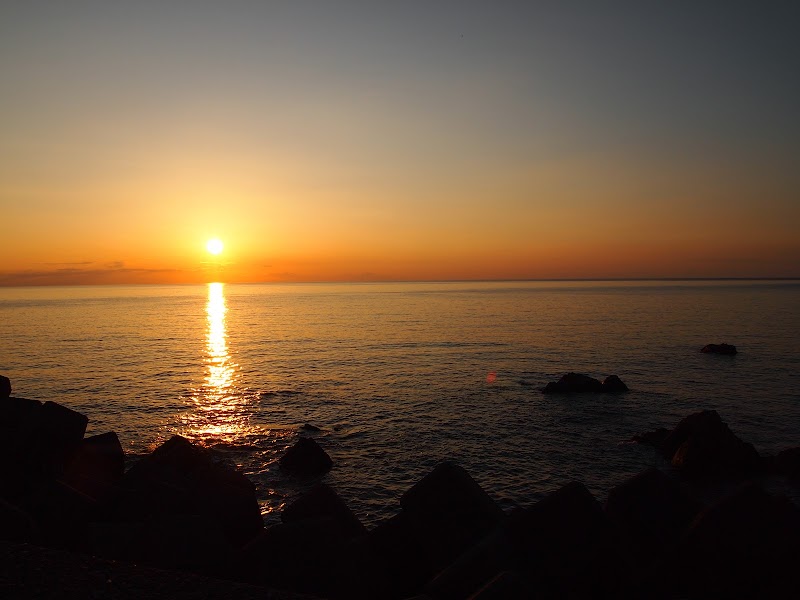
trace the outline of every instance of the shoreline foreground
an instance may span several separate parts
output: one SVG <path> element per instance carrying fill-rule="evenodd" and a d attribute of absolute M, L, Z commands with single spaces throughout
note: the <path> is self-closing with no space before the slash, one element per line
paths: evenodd
<path fill-rule="evenodd" d="M 318 480 L 334 464 L 312 437 L 302 437 L 281 459 L 281 469 L 309 481 L 309 489 L 284 508 L 281 523 L 265 529 L 252 483 L 229 463 L 217 461 L 211 452 L 177 435 L 131 466 L 114 432 L 84 438 L 88 417 L 57 403 L 14 398 L 7 378 L 0 379 L 0 476 L 4 482 L 0 508 L 0 588 L 8 598 L 283 598 L 478 600 L 509 598 L 791 598 L 800 556 L 800 511 L 789 499 L 764 490 L 764 474 L 795 480 L 800 476 L 800 448 L 790 449 L 767 458 L 734 435 L 714 410 L 691 414 L 673 428 L 634 435 L 633 441 L 652 445 L 671 467 L 648 469 L 610 490 L 604 506 L 579 481 L 567 484 L 531 506 L 504 512 L 470 475 L 455 462 L 442 462 L 401 496 L 396 514 L 368 530 L 333 489 Z M 695 487 L 715 481 L 728 491 L 710 502 L 701 500 Z"/>

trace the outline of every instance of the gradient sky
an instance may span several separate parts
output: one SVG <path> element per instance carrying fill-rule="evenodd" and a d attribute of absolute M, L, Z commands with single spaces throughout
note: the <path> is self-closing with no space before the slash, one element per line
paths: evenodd
<path fill-rule="evenodd" d="M 800 276 L 800 2 L 449 2 L 69 1 L 4 0 L 0 5 L 0 201 L 2 232 L 0 284 L 244 281 L 401 280 L 523 278 Z M 227 244 L 217 260 L 205 251 L 205 242 L 216 235 Z"/>

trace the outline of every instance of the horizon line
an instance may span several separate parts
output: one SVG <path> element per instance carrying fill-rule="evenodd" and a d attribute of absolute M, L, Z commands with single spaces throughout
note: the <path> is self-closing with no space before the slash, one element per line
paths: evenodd
<path fill-rule="evenodd" d="M 775 276 L 701 277 L 693 276 L 691 277 L 574 277 L 552 278 L 486 278 L 464 279 L 412 279 L 336 280 L 282 281 L 213 281 L 189 283 L 80 283 L 62 284 L 41 283 L 16 285 L 0 283 L 0 289 L 7 288 L 70 287 L 114 287 L 137 286 L 187 286 L 208 285 L 212 283 L 222 283 L 228 285 L 307 285 L 330 284 L 405 284 L 468 283 L 498 283 L 551 282 L 669 282 L 692 281 L 800 281 L 800 276 Z"/>

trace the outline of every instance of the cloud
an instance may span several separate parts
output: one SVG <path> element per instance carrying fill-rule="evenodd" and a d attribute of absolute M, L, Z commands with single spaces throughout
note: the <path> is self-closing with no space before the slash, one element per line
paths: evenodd
<path fill-rule="evenodd" d="M 164 275 L 180 273 L 178 269 L 131 268 L 125 267 L 123 261 L 115 261 L 93 268 L 80 268 L 76 266 L 64 266 L 53 269 L 33 269 L 9 272 L 0 272 L 0 286 L 57 285 L 71 285 L 117 283 L 138 283 L 164 281 Z M 88 261 L 79 263 L 52 263 L 63 265 L 92 265 L 97 263 Z"/>

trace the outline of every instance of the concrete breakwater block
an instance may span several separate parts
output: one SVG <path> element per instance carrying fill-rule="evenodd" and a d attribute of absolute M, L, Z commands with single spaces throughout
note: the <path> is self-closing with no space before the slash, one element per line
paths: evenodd
<path fill-rule="evenodd" d="M 226 465 L 214 461 L 209 451 L 193 444 L 184 438 L 176 435 L 134 465 L 122 478 L 118 515 L 127 519 L 146 519 L 171 514 L 184 515 L 195 514 L 220 526 L 233 545 L 239 546 L 254 538 L 263 527 L 253 483 L 242 474 Z"/>

